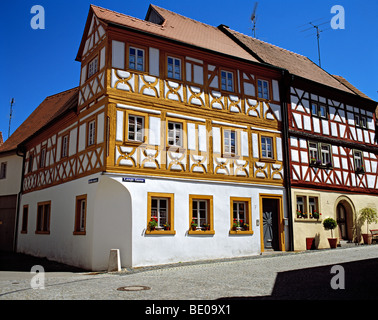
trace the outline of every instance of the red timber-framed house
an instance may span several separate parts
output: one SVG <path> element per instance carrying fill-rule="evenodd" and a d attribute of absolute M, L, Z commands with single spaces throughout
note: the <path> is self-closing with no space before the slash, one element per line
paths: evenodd
<path fill-rule="evenodd" d="M 51 121 L 21 144 L 25 147 L 23 190 L 17 247 L 18 251 L 41 256 L 93 270 L 106 269 L 110 249 L 119 248 L 122 266 L 139 266 L 184 261 L 254 255 L 266 250 L 288 250 L 290 244 L 284 182 L 284 163 L 280 82 L 283 74 L 281 68 L 262 63 L 219 29 L 190 19 L 151 4 L 144 20 L 91 5 L 76 61 L 81 62 L 81 79 L 74 98 L 51 115 Z"/>
<path fill-rule="evenodd" d="M 288 147 L 286 151 L 287 167 L 287 186 L 291 201 L 289 202 L 293 235 L 293 250 L 306 250 L 306 238 L 314 238 L 317 249 L 329 247 L 327 238 L 331 237 L 330 231 L 325 231 L 322 225 L 323 218 L 331 217 L 337 220 L 336 236 L 340 242 L 361 242 L 361 227 L 358 223 L 358 216 L 361 209 L 365 207 L 378 208 L 378 157 L 376 116 L 377 102 L 372 100 L 340 76 L 332 76 L 305 57 L 241 34 L 223 26 L 222 30 L 260 61 L 286 69 L 281 85 L 285 127 L 284 132 Z M 376 229 L 377 225 L 371 225 L 370 229 Z"/>

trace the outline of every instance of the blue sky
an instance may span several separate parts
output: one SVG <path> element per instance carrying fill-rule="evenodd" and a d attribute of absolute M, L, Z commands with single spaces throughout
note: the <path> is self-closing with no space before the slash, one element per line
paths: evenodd
<path fill-rule="evenodd" d="M 79 84 L 80 64 L 75 59 L 84 28 L 90 3 L 139 18 L 144 19 L 150 2 L 154 4 L 202 22 L 215 26 L 224 24 L 235 30 L 248 35 L 252 35 L 250 17 L 255 1 L 251 0 L 205 0 L 178 1 L 174 0 L 140 0 L 136 1 L 118 0 L 45 0 L 13 0 L 2 3 L 2 17 L 0 23 L 3 39 L 0 54 L 1 67 L 0 88 L 0 129 L 3 133 L 4 139 L 8 138 L 10 99 L 15 98 L 11 126 L 11 134 L 43 100 L 47 96 L 75 87 Z M 313 1 L 295 0 L 260 0 L 257 9 L 257 24 L 256 37 L 262 40 L 306 56 L 318 64 L 318 54 L 315 30 L 301 31 L 310 27 L 309 21 L 315 24 L 325 23 L 319 26 L 323 31 L 320 37 L 322 67 L 331 74 L 341 75 L 371 98 L 378 102 L 378 18 L 378 0 L 357 1 L 353 0 L 330 1 L 326 0 Z M 45 11 L 45 30 L 32 30 L 30 23 L 34 15 L 30 12 L 33 5 L 42 5 Z M 329 22 L 334 16 L 330 9 L 335 5 L 343 5 L 345 12 L 345 29 L 332 29 Z"/>

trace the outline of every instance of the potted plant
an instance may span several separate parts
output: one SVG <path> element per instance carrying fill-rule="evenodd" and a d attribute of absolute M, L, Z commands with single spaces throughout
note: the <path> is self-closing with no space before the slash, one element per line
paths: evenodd
<path fill-rule="evenodd" d="M 318 220 L 320 218 L 321 212 L 320 214 L 317 210 L 313 210 L 315 211 L 312 213 L 312 216 L 313 218 Z"/>
<path fill-rule="evenodd" d="M 192 220 L 191 223 L 191 228 L 194 232 L 196 230 L 198 225 L 196 225 L 198 224 L 193 221 L 195 220 Z"/>
<path fill-rule="evenodd" d="M 204 224 L 203 226 L 204 230 L 210 230 L 210 224 Z"/>
<path fill-rule="evenodd" d="M 369 224 L 378 222 L 378 214 L 376 209 L 374 208 L 366 207 L 360 210 L 359 220 L 361 227 L 365 222 L 366 220 L 367 224 L 367 232 L 366 234 L 362 234 L 363 238 L 365 244 L 371 244 L 372 239 L 372 235 L 370 234 L 369 233 Z"/>
<path fill-rule="evenodd" d="M 156 230 L 155 229 L 158 225 L 157 220 L 156 218 L 151 218 L 148 224 L 148 225 L 150 231 Z"/>
<path fill-rule="evenodd" d="M 167 223 L 163 224 L 164 231 L 165 230 L 170 230 L 170 225 Z"/>
<path fill-rule="evenodd" d="M 331 248 L 336 248 L 337 244 L 337 238 L 334 238 L 333 236 L 333 232 L 332 232 L 337 226 L 337 222 L 332 218 L 325 218 L 323 222 L 323 226 L 325 230 L 331 230 L 331 238 L 328 238 L 328 242 L 329 242 Z"/>
<path fill-rule="evenodd" d="M 312 157 L 310 161 L 311 164 L 314 165 L 316 164 L 317 160 L 316 158 Z"/>

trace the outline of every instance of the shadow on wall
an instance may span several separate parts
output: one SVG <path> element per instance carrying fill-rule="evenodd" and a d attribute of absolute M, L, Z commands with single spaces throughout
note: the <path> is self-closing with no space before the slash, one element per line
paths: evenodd
<path fill-rule="evenodd" d="M 377 288 L 378 284 L 377 270 L 378 266 L 378 259 L 370 259 L 340 264 L 344 272 L 344 289 L 333 289 L 331 285 L 331 280 L 338 285 L 341 285 L 340 279 L 342 272 L 335 272 L 331 273 L 332 265 L 282 272 L 278 273 L 276 279 L 274 287 L 270 296 L 260 296 L 250 297 L 246 296 L 238 297 L 224 297 L 220 300 L 352 300 L 378 300 L 378 294 Z"/>

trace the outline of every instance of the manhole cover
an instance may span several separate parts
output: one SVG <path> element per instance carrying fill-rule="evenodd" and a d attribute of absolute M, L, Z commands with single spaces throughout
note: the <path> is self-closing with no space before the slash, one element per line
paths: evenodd
<path fill-rule="evenodd" d="M 151 288 L 147 286 L 122 286 L 124 287 L 120 287 L 116 290 L 121 291 L 135 291 L 150 290 Z"/>

